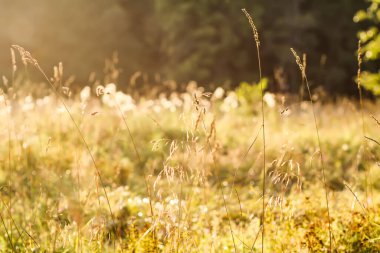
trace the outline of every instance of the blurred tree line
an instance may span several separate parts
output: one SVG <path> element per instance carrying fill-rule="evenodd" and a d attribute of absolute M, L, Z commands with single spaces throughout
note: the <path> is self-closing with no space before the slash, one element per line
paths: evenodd
<path fill-rule="evenodd" d="M 357 65 L 355 54 L 357 43 L 357 33 L 363 24 L 352 22 L 356 12 L 368 6 L 365 0 L 190 0 L 33 0 L 0 0 L 0 59 L 1 73 L 9 74 L 11 66 L 9 56 L 9 45 L 18 43 L 31 51 L 45 69 L 49 69 L 59 61 L 63 62 L 66 75 L 75 74 L 78 83 L 85 83 L 92 71 L 102 74 L 105 59 L 117 50 L 119 57 L 119 65 L 122 70 L 119 83 L 127 86 L 131 76 L 138 71 L 144 74 L 147 82 L 156 83 L 171 79 L 183 84 L 193 79 L 204 85 L 223 85 L 227 87 L 234 87 L 242 81 L 258 81 L 256 53 L 250 27 L 240 9 L 246 8 L 253 17 L 260 34 L 263 70 L 264 75 L 270 79 L 269 88 L 276 91 L 298 92 L 300 84 L 300 76 L 289 49 L 291 47 L 307 54 L 307 71 L 313 87 L 322 86 L 329 92 L 337 94 L 357 92 L 354 81 Z"/>

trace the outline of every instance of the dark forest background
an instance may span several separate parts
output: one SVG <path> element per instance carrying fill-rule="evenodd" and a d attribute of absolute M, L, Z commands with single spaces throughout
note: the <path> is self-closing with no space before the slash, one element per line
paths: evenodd
<path fill-rule="evenodd" d="M 263 71 L 264 75 L 270 79 L 270 90 L 294 92 L 298 90 L 300 80 L 299 73 L 289 49 L 291 47 L 307 54 L 308 75 L 314 87 L 321 86 L 332 94 L 349 94 L 357 91 L 354 82 L 357 65 L 355 53 L 357 45 L 357 33 L 360 28 L 353 20 L 355 13 L 369 5 L 363 0 L 162 0 L 23 0 L 0 0 L 0 73 L 8 75 L 11 70 L 9 47 L 13 44 L 18 44 L 29 50 L 45 69 L 49 69 L 60 61 L 64 63 L 65 75 L 75 75 L 78 85 L 86 83 L 91 72 L 102 74 L 105 60 L 118 51 L 119 66 L 122 70 L 119 85 L 127 86 L 132 75 L 138 71 L 144 74 L 147 82 L 153 83 L 172 79 L 182 86 L 192 79 L 204 85 L 222 85 L 226 87 L 234 87 L 242 81 L 255 82 L 258 78 L 256 51 L 251 30 L 241 9 L 246 8 L 252 15 L 259 30 L 261 43 Z"/>

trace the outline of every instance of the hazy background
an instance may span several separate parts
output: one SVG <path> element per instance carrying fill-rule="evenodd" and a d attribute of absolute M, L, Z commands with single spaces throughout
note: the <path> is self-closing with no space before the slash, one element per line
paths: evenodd
<path fill-rule="evenodd" d="M 85 85 L 92 71 L 102 75 L 105 59 L 111 57 L 113 52 L 118 52 L 122 72 L 119 85 L 128 86 L 131 75 L 137 71 L 143 72 L 152 84 L 165 80 L 172 79 L 183 85 L 190 80 L 195 80 L 206 86 L 216 84 L 231 87 L 238 85 L 242 81 L 257 81 L 257 68 L 255 47 L 250 27 L 241 9 L 246 8 L 252 15 L 260 33 L 264 77 L 270 78 L 270 89 L 276 91 L 297 91 L 299 86 L 299 73 L 288 48 L 292 47 L 308 55 L 308 73 L 314 87 L 321 85 L 329 92 L 349 94 L 356 91 L 354 80 L 357 66 L 355 52 L 357 45 L 356 35 L 360 27 L 352 21 L 355 12 L 367 6 L 365 0 L 167 0 L 0 0 L 0 74 L 9 75 L 11 67 L 9 50 L 10 44 L 18 44 L 29 50 L 45 69 L 49 70 L 60 61 L 64 63 L 65 75 L 75 75 L 77 85 Z"/>

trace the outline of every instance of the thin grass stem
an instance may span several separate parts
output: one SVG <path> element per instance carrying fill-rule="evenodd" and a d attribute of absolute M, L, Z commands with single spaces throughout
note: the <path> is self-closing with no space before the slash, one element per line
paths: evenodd
<path fill-rule="evenodd" d="M 249 13 L 244 9 L 242 9 L 243 12 L 246 16 L 252 29 L 256 45 L 257 52 L 257 56 L 259 72 L 260 83 L 261 95 L 261 103 L 262 125 L 263 148 L 263 175 L 262 198 L 262 215 L 261 219 L 262 225 L 262 252 L 264 253 L 265 226 L 265 209 L 266 203 L 265 205 L 266 183 L 266 147 L 265 128 L 265 124 L 264 101 L 264 89 L 262 79 L 262 71 L 260 53 L 260 45 L 259 34 L 257 29 Z"/>
<path fill-rule="evenodd" d="M 316 131 L 317 139 L 319 150 L 321 164 L 322 174 L 323 184 L 324 186 L 325 198 L 327 209 L 328 216 L 329 234 L 329 252 L 332 252 L 332 238 L 331 219 L 329 202 L 327 182 L 325 172 L 325 165 L 321 142 L 320 137 L 316 114 L 315 112 L 315 108 L 310 88 L 304 65 L 301 61 L 299 57 L 293 48 L 291 48 L 291 52 L 292 52 L 296 60 L 296 62 L 300 69 L 302 75 L 305 81 L 309 97 L 311 103 L 314 122 L 315 127 Z"/>

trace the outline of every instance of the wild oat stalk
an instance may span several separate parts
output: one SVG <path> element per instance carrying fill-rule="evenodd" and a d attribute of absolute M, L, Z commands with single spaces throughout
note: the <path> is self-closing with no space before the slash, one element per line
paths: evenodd
<path fill-rule="evenodd" d="M 101 174 L 94 157 L 88 143 L 87 142 L 82 131 L 77 123 L 74 118 L 65 101 L 61 97 L 58 91 L 39 64 L 37 60 L 33 58 L 31 54 L 22 47 L 17 45 L 12 45 L 12 48 L 17 49 L 21 57 L 22 61 L 25 66 L 29 63 L 33 65 L 43 76 L 46 80 L 62 105 L 63 105 L 65 110 L 69 116 L 75 127 L 79 136 L 87 150 L 89 154 L 95 169 L 105 196 L 111 217 L 113 223 L 115 224 L 115 218 L 113 213 L 111 207 L 107 192 Z"/>
<path fill-rule="evenodd" d="M 236 253 L 238 251 L 237 250 L 234 233 L 232 227 L 231 217 L 228 208 L 220 177 L 218 173 L 218 172 L 215 173 L 217 179 L 218 187 L 220 190 L 223 202 L 223 204 L 226 214 L 228 218 L 228 223 L 231 236 L 234 248 L 234 252 Z M 212 159 L 214 170 L 214 171 L 218 171 L 217 170 L 216 158 L 214 152 L 211 150 L 213 149 L 210 142 L 212 136 L 216 137 L 216 131 L 215 122 L 213 121 L 211 125 L 210 133 L 209 134 L 206 140 L 206 144 L 211 152 L 210 152 Z M 207 133 L 206 126 L 204 119 L 204 116 L 206 112 L 206 108 L 201 108 L 199 107 L 200 103 L 199 99 L 197 97 L 195 93 L 194 96 L 194 104 L 197 111 L 199 112 L 198 116 L 197 121 L 195 124 L 196 128 L 201 121 L 206 134 L 206 131 Z"/>
<path fill-rule="evenodd" d="M 264 252 L 264 248 L 265 228 L 265 209 L 266 203 L 265 205 L 266 183 L 266 148 L 265 129 L 265 125 L 264 102 L 264 93 L 263 82 L 261 82 L 262 78 L 261 62 L 260 55 L 260 45 L 259 34 L 257 29 L 249 13 L 244 9 L 242 9 L 243 12 L 246 16 L 252 29 L 254 38 L 256 44 L 258 63 L 259 69 L 259 73 L 261 89 L 261 103 L 262 121 L 262 125 L 263 147 L 263 176 L 262 199 L 262 218 L 261 216 L 262 224 L 262 252 Z"/>
<path fill-rule="evenodd" d="M 328 193 L 328 189 L 326 181 L 325 170 L 324 158 L 323 155 L 321 142 L 320 140 L 319 129 L 316 116 L 315 109 L 310 88 L 306 74 L 306 70 L 305 66 L 306 66 L 301 60 L 296 51 L 292 48 L 290 49 L 294 56 L 297 64 L 300 69 L 302 76 L 305 81 L 306 86 L 308 91 L 309 97 L 312 107 L 314 122 L 316 130 L 319 149 L 322 171 L 323 182 L 324 186 L 325 196 L 326 203 L 328 216 L 329 232 L 329 252 L 332 252 L 332 236 L 331 221 L 329 204 Z"/>

